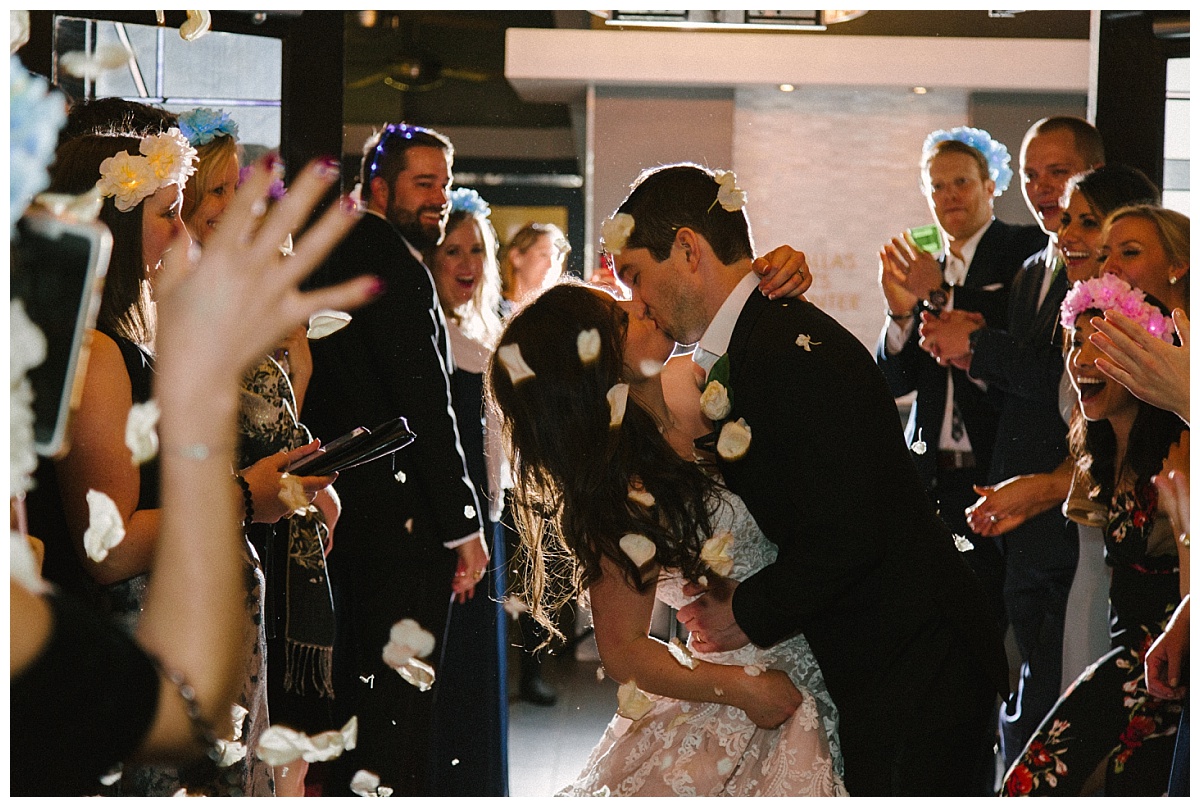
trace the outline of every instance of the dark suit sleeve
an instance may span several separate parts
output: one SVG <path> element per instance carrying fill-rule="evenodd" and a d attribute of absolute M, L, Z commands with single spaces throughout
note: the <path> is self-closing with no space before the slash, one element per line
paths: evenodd
<path fill-rule="evenodd" d="M 341 331 L 313 344 L 315 378 L 318 373 L 333 374 L 341 382 L 310 389 L 310 404 L 338 412 L 342 429 L 364 424 L 368 429 L 402 414 L 417 438 L 404 452 L 403 462 L 419 469 L 416 480 L 435 521 L 434 532 L 440 542 L 454 541 L 482 529 L 479 505 L 468 476 L 450 401 L 448 375 L 437 340 L 438 324 L 430 304 L 435 300 L 428 272 L 409 253 L 397 236 L 394 240 L 350 236 L 314 281 L 323 286 L 369 271 L 382 275 L 388 287 L 384 296 L 354 313 L 352 322 Z M 336 400 L 311 401 L 312 392 L 336 396 Z M 388 226 L 380 222 L 370 222 L 371 227 Z M 338 435 L 318 435 L 327 440 Z"/>
<path fill-rule="evenodd" d="M 752 641 L 765 647 L 793 634 L 834 602 L 877 597 L 882 558 L 892 542 L 902 544 L 915 529 L 927 500 L 904 440 L 894 399 L 867 350 L 852 334 L 810 305 L 792 303 L 781 316 L 779 307 L 770 310 L 755 327 L 747 349 L 732 357 L 735 410 L 731 417 L 745 417 L 753 432 L 750 452 L 739 461 L 721 465 L 730 486 L 745 500 L 767 536 L 781 548 L 777 561 L 739 584 L 733 603 L 735 618 Z M 814 343 L 808 352 L 794 343 L 800 333 L 808 334 Z"/>
<path fill-rule="evenodd" d="M 918 344 L 919 336 L 918 329 L 914 326 L 901 351 L 895 354 L 888 354 L 887 347 L 888 325 L 882 332 L 876 345 L 875 360 L 889 387 L 893 397 L 900 397 L 917 389 L 920 375 L 919 370 L 922 353 Z"/>

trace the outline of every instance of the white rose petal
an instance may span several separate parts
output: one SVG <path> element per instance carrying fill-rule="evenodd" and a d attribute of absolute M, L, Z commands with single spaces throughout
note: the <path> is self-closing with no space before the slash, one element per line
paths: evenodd
<path fill-rule="evenodd" d="M 249 712 L 246 708 L 235 702 L 231 706 L 231 716 L 233 728 L 232 740 L 240 740 L 242 736 L 244 721 Z"/>
<path fill-rule="evenodd" d="M 396 670 L 405 681 L 422 692 L 428 691 L 434 685 L 436 678 L 435 671 L 431 666 L 417 658 L 412 658 L 403 666 Z"/>
<path fill-rule="evenodd" d="M 665 366 L 663 363 L 652 359 L 645 359 L 639 363 L 639 369 L 642 375 L 647 378 L 652 378 L 658 376 L 663 370 Z"/>
<path fill-rule="evenodd" d="M 696 669 L 698 665 L 697 661 L 692 655 L 690 650 L 682 643 L 678 637 L 672 637 L 667 647 L 671 654 L 679 664 L 689 669 Z"/>
<path fill-rule="evenodd" d="M 405 531 L 412 535 L 414 527 L 414 522 L 413 518 L 408 518 L 404 525 Z"/>
<path fill-rule="evenodd" d="M 404 484 L 407 478 L 405 472 L 401 471 L 396 471 L 395 478 L 399 483 Z"/>
<path fill-rule="evenodd" d="M 723 576 L 728 576 L 733 568 L 733 560 L 729 553 L 733 543 L 734 537 L 732 533 L 725 531 L 711 537 L 703 544 L 700 556 L 700 560 L 716 573 Z"/>
<path fill-rule="evenodd" d="M 89 55 L 81 51 L 72 51 L 62 55 L 59 59 L 59 65 L 62 70 L 69 75 L 87 80 L 94 80 L 104 73 L 121 68 L 128 63 L 129 57 L 123 46 L 110 44 L 99 46 L 93 55 Z"/>
<path fill-rule="evenodd" d="M 88 222 L 96 220 L 102 208 L 104 198 L 101 193 L 99 182 L 90 189 L 80 194 L 69 194 L 44 192 L 37 195 L 34 200 L 35 204 L 46 209 L 59 218 L 73 219 L 82 222 Z"/>
<path fill-rule="evenodd" d="M 215 763 L 217 767 L 228 767 L 244 759 L 247 753 L 247 749 L 245 745 L 239 742 L 219 739 L 216 742 L 216 749 L 221 756 Z"/>
<path fill-rule="evenodd" d="M 143 403 L 132 404 L 127 420 L 125 432 L 125 444 L 131 450 L 133 466 L 139 466 L 155 457 L 159 449 L 159 441 L 156 428 L 161 414 L 160 408 L 155 400 L 151 399 Z"/>
<path fill-rule="evenodd" d="M 14 54 L 29 41 L 30 29 L 29 11 L 25 10 L 10 10 L 10 55 Z"/>
<path fill-rule="evenodd" d="M 637 687 L 635 682 L 631 680 L 619 686 L 618 695 L 618 704 L 617 713 L 622 716 L 635 721 L 641 719 L 653 709 L 653 702 Z"/>
<path fill-rule="evenodd" d="M 634 562 L 635 566 L 641 569 L 655 557 L 656 549 L 654 542 L 644 536 L 636 534 L 626 534 L 619 540 L 619 545 L 623 552 Z"/>
<path fill-rule="evenodd" d="M 307 511 L 309 504 L 308 498 L 303 486 L 298 477 L 284 472 L 280 478 L 280 490 L 278 494 L 279 499 L 294 513 L 301 514 Z"/>
<path fill-rule="evenodd" d="M 381 786 L 381 781 L 378 775 L 372 772 L 364 770 L 359 770 L 354 775 L 350 784 L 351 791 L 360 796 L 367 797 L 389 797 L 394 792 L 392 788 Z"/>
<path fill-rule="evenodd" d="M 757 665 L 747 665 L 743 667 L 743 669 L 746 675 L 752 677 L 759 677 L 764 671 L 764 667 Z"/>
<path fill-rule="evenodd" d="M 635 221 L 631 215 L 624 213 L 618 213 L 605 219 L 601 228 L 601 236 L 605 250 L 611 253 L 619 253 L 624 249 L 628 239 L 635 227 Z"/>
<path fill-rule="evenodd" d="M 524 380 L 535 377 L 535 373 L 524 360 L 519 345 L 515 343 L 503 345 L 497 350 L 497 355 L 509 376 L 511 383 L 515 386 Z"/>
<path fill-rule="evenodd" d="M 179 32 L 182 39 L 191 42 L 208 33 L 212 24 L 210 11 L 204 10 L 188 10 L 186 22 L 180 26 Z"/>
<path fill-rule="evenodd" d="M 382 660 L 393 668 L 398 669 L 406 664 L 414 657 L 426 657 L 433 651 L 436 645 L 436 640 L 433 634 L 423 628 L 414 619 L 403 619 L 392 626 L 389 636 L 389 641 L 382 650 Z"/>
<path fill-rule="evenodd" d="M 667 729 L 673 729 L 688 721 L 689 715 L 681 713 L 674 718 L 669 725 Z"/>
<path fill-rule="evenodd" d="M 184 788 L 180 788 L 179 790 L 175 791 L 172 795 L 172 797 L 189 797 L 188 791 Z"/>
<path fill-rule="evenodd" d="M 605 674 L 604 667 L 601 665 L 597 667 L 595 675 L 597 680 L 602 682 L 605 678 Z"/>
<path fill-rule="evenodd" d="M 577 350 L 580 360 L 583 365 L 587 365 L 593 362 L 599 357 L 601 348 L 601 341 L 598 329 L 593 328 L 582 331 L 577 335 Z"/>
<path fill-rule="evenodd" d="M 702 587 L 707 588 L 708 586 L 708 580 L 706 575 L 700 575 L 697 581 Z"/>
<path fill-rule="evenodd" d="M 628 493 L 628 498 L 633 501 L 647 508 L 654 506 L 656 500 L 650 492 L 642 489 L 630 489 Z"/>
<path fill-rule="evenodd" d="M 122 778 L 123 772 L 123 767 L 119 762 L 116 766 L 101 776 L 99 779 L 100 785 L 109 786 L 113 785 Z"/>
<path fill-rule="evenodd" d="M 120 544 L 125 536 L 125 530 L 122 517 L 116 504 L 109 496 L 100 491 L 90 489 L 85 496 L 89 509 L 89 525 L 83 536 L 83 542 L 87 556 L 94 562 L 99 563 L 105 559 L 111 549 Z"/>
<path fill-rule="evenodd" d="M 329 309 L 325 309 L 316 312 L 310 316 L 308 325 L 307 338 L 314 340 L 323 338 L 342 329 L 352 321 L 351 315 L 345 312 Z"/>
<path fill-rule="evenodd" d="M 528 612 L 530 609 L 528 605 L 518 597 L 510 595 L 503 602 L 503 608 L 510 617 L 515 620 L 522 614 Z"/>
<path fill-rule="evenodd" d="M 735 461 L 742 458 L 747 452 L 751 442 L 751 430 L 744 418 L 740 418 L 735 422 L 726 422 L 721 430 L 717 445 L 717 452 L 723 458 L 730 461 Z"/>
<path fill-rule="evenodd" d="M 622 423 L 626 409 L 629 389 L 629 385 L 625 383 L 619 383 L 611 387 L 606 394 L 606 398 L 610 408 L 610 428 L 618 428 Z"/>
<path fill-rule="evenodd" d="M 280 725 L 269 726 L 262 734 L 256 748 L 257 757 L 272 766 L 288 765 L 300 759 L 310 762 L 323 762 L 337 758 L 345 751 L 354 750 L 357 740 L 357 716 L 351 718 L 340 731 L 332 730 L 311 736 Z"/>
<path fill-rule="evenodd" d="M 818 346 L 823 343 L 814 341 L 813 341 L 809 335 L 805 334 L 800 334 L 797 338 L 795 344 L 803 349 L 807 352 L 811 352 L 811 346 Z"/>
<path fill-rule="evenodd" d="M 707 384 L 700 398 L 700 404 L 701 412 L 710 420 L 715 422 L 723 419 L 729 415 L 731 408 L 731 402 L 726 388 L 718 381 L 714 380 Z"/>
<path fill-rule="evenodd" d="M 723 696 L 724 692 L 723 688 L 719 687 L 714 687 L 714 694 L 719 697 Z"/>
<path fill-rule="evenodd" d="M 956 548 L 961 552 L 966 552 L 974 549 L 974 544 L 964 536 L 956 534 L 953 536 Z"/>

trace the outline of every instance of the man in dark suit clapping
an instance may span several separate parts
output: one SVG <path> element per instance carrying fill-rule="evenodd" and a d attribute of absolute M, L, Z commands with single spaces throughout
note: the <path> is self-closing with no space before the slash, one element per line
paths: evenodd
<path fill-rule="evenodd" d="M 682 344 L 699 342 L 695 360 L 709 371 L 719 363 L 733 404 L 722 431 L 749 426 L 749 445 L 742 454 L 718 440 L 718 464 L 728 486 L 743 499 L 766 535 L 780 547 L 778 561 L 740 583 L 709 573 L 706 592 L 678 614 L 700 651 L 728 650 L 752 642 L 765 647 L 801 631 L 809 640 L 840 714 L 846 786 L 855 795 L 969 793 L 974 753 L 985 735 L 992 703 L 1006 679 L 1002 644 L 979 585 L 929 501 L 904 440 L 894 400 L 869 351 L 841 325 L 806 301 L 768 299 L 753 293 L 757 281 L 750 269 L 754 254 L 740 191 L 729 173 L 718 176 L 696 165 L 677 165 L 645 173 L 618 211 L 633 218 L 624 244 L 612 244 L 618 274 L 665 332 Z"/>

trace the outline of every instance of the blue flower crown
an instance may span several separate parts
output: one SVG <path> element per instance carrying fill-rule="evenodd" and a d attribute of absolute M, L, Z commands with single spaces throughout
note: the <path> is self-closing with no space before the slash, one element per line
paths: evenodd
<path fill-rule="evenodd" d="M 208 108 L 197 108 L 178 115 L 179 128 L 192 146 L 197 147 L 208 143 L 218 136 L 227 136 L 236 138 L 238 131 L 238 125 L 225 111 Z"/>
<path fill-rule="evenodd" d="M 985 130 L 967 127 L 956 127 L 950 130 L 938 130 L 927 136 L 921 153 L 928 154 L 939 141 L 956 140 L 977 150 L 985 157 L 989 170 L 989 176 L 995 184 L 994 196 L 999 196 L 1008 188 L 1013 172 L 1009 165 L 1011 157 L 1005 145 L 996 140 Z"/>
<path fill-rule="evenodd" d="M 490 216 L 490 206 L 474 189 L 466 188 L 458 188 L 451 191 L 449 196 L 450 212 L 465 212 L 485 218 Z"/>

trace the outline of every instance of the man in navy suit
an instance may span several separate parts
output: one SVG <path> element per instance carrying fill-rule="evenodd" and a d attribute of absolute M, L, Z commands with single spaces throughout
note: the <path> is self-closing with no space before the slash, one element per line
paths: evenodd
<path fill-rule="evenodd" d="M 450 399 L 448 376 L 451 364 L 446 329 L 429 270 L 421 262 L 420 251 L 439 242 L 447 213 L 453 149 L 448 141 L 432 130 L 392 124 L 367 146 L 362 165 L 362 195 L 367 213 L 314 276 L 313 285 L 328 285 L 369 270 L 385 281 L 386 293 L 359 311 L 344 329 L 312 344 L 313 368 L 303 417 L 315 435 L 327 442 L 359 426 L 371 428 L 403 415 L 417 439 L 392 457 L 344 471 L 337 484 L 343 507 L 337 530 L 337 547 L 328 565 L 335 598 L 335 707 L 342 721 L 357 714 L 359 725 L 357 748 L 338 759 L 326 787 L 331 795 L 350 795 L 348 784 L 355 770 L 370 770 L 398 795 L 432 795 L 429 759 L 434 691 L 419 691 L 383 662 L 381 655 L 394 623 L 412 618 L 437 639 L 438 646 L 429 660 L 436 668 L 453 593 L 465 593 L 483 575 L 488 560 L 478 501 L 467 471 Z"/>
<path fill-rule="evenodd" d="M 965 128 L 931 134 L 922 158 L 922 183 L 931 213 L 935 216 L 946 247 L 938 257 L 914 247 L 902 236 L 882 248 L 880 279 L 889 315 L 876 347 L 876 359 L 896 398 L 916 391 L 906 430 L 909 445 L 924 443 L 928 449 L 914 451 L 914 459 L 941 517 L 953 533 L 967 537 L 973 545 L 966 558 L 984 586 L 999 625 L 1006 625 L 1002 593 L 1004 562 L 994 542 L 969 530 L 964 511 L 976 499 L 975 486 L 986 483 L 998 421 L 998 401 L 989 397 L 986 385 L 970 379 L 964 371 L 939 365 L 934 357 L 921 349 L 917 325 L 923 308 L 974 312 L 999 327 L 1006 325 L 1008 296 L 1012 278 L 1026 258 L 1043 244 L 1046 238 L 1036 226 L 1014 226 L 994 219 L 993 198 L 1006 189 L 1011 173 L 1006 150 L 983 131 Z"/>
<path fill-rule="evenodd" d="M 1050 473 L 1067 458 L 1066 429 L 1061 400 L 1063 365 L 1058 309 L 1070 285 L 1055 241 L 1062 213 L 1060 202 L 1069 178 L 1104 163 L 1102 140 L 1095 128 L 1081 119 L 1063 116 L 1039 120 L 1027 131 L 1020 153 L 1025 202 L 1049 240 L 1045 247 L 1028 258 L 1013 282 L 1007 328 L 951 312 L 921 325 L 924 346 L 942 361 L 1005 393 L 988 483 L 992 484 L 1018 476 Z M 1001 744 L 1005 767 L 1011 765 L 1060 694 L 1063 641 L 1067 601 L 1078 558 L 1078 536 L 1073 524 L 1055 506 L 1030 518 L 999 538 L 1005 559 L 1004 600 L 1020 656 L 1021 680 L 1001 716 Z"/>
<path fill-rule="evenodd" d="M 976 750 L 988 729 L 991 706 L 1007 680 L 1001 640 L 979 585 L 926 496 L 902 432 L 894 400 L 868 349 L 833 319 L 803 300 L 768 300 L 757 293 L 749 226 L 729 174 L 721 186 L 712 171 L 687 163 L 645 173 L 618 211 L 633 217 L 633 229 L 624 245 L 612 245 L 619 276 L 662 329 L 681 344 L 700 342 L 695 360 L 707 369 L 726 354 L 732 407 L 728 421 L 745 420 L 753 433 L 747 452 L 738 458 L 717 460 L 726 482 L 744 501 L 767 536 L 780 547 L 777 561 L 740 583 L 709 573 L 706 592 L 678 614 L 700 651 L 734 649 L 750 641 L 765 647 L 801 631 L 809 640 L 839 711 L 847 788 L 854 795 L 969 793 Z"/>

